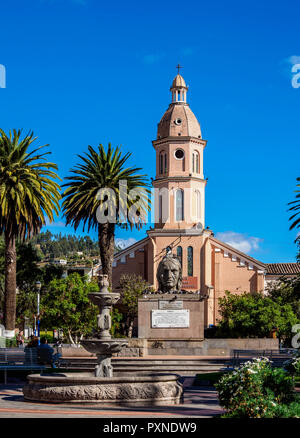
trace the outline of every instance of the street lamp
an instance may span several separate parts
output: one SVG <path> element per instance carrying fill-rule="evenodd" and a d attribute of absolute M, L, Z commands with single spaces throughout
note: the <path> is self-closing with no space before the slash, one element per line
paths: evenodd
<path fill-rule="evenodd" d="M 40 281 L 36 281 L 35 286 L 36 286 L 37 294 L 37 317 L 38 335 L 38 345 L 40 345 L 40 297 L 41 283 Z"/>

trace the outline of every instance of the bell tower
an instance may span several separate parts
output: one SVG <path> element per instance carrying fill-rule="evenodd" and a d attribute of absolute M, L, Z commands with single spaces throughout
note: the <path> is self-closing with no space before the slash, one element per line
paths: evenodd
<path fill-rule="evenodd" d="M 202 139 L 200 124 L 187 103 L 188 88 L 183 77 L 179 73 L 180 66 L 177 66 L 179 72 L 174 79 L 170 88 L 171 94 L 171 103 L 158 124 L 157 139 L 152 142 L 156 152 L 156 177 L 153 181 L 153 186 L 155 190 L 155 230 L 188 230 L 196 226 L 204 228 L 205 224 L 205 189 L 206 183 L 203 172 L 203 151 L 206 145 L 206 141 Z"/>

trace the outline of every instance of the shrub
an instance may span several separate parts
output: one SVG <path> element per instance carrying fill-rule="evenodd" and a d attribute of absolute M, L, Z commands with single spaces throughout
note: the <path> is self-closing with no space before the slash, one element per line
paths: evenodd
<path fill-rule="evenodd" d="M 7 348 L 15 347 L 19 346 L 18 345 L 17 339 L 15 334 L 15 336 L 11 338 L 6 338 L 5 343 Z"/>
<path fill-rule="evenodd" d="M 244 402 L 234 410 L 222 415 L 223 418 L 300 418 L 300 403 L 296 402 L 293 402 L 289 404 L 279 404 L 275 402 L 270 398 L 260 397 L 255 398 L 246 398 Z"/>
<path fill-rule="evenodd" d="M 238 405 L 236 405 L 234 409 L 230 409 L 227 413 L 222 416 L 224 418 L 259 418 L 268 417 L 271 411 L 277 406 L 271 396 L 264 396 L 260 394 L 255 397 L 251 397 L 246 394 L 243 399 Z"/>
<path fill-rule="evenodd" d="M 253 294 L 249 293 L 245 293 L 241 295 L 234 295 L 226 290 L 225 296 L 219 299 L 219 304 L 221 319 L 218 325 L 214 336 L 223 338 L 230 337 L 234 338 L 239 337 L 268 337 L 275 326 L 277 334 L 281 339 L 286 339 L 290 338 L 292 331 L 292 326 L 298 322 L 298 320 L 290 304 L 284 304 L 279 301 L 274 301 L 260 293 Z"/>
<path fill-rule="evenodd" d="M 265 391 L 273 394 L 276 402 L 281 403 L 287 403 L 293 400 L 294 394 L 293 395 L 294 385 L 294 380 L 289 376 L 285 370 L 281 368 L 277 368 L 273 369 L 265 369 L 263 376 L 263 388 Z"/>
<path fill-rule="evenodd" d="M 300 377 L 300 355 L 298 351 L 292 358 L 286 361 L 285 361 L 283 365 L 285 370 L 296 377 Z"/>
<path fill-rule="evenodd" d="M 270 413 L 273 416 L 270 418 L 300 418 L 300 403 L 298 402 L 293 402 L 287 405 L 283 404 L 282 405 L 278 404 L 271 408 Z"/>
<path fill-rule="evenodd" d="M 228 411 L 223 417 L 240 417 L 255 418 L 268 417 L 273 418 L 282 414 L 293 416 L 298 412 L 293 391 L 294 387 L 294 380 L 284 369 L 272 369 L 270 361 L 266 358 L 256 358 L 251 362 L 247 362 L 231 373 L 223 376 L 215 386 L 218 392 L 220 404 Z M 286 403 L 291 403 L 291 405 L 284 405 L 287 407 L 281 410 L 278 406 L 282 406 Z M 291 406 L 290 412 L 288 406 Z"/>
<path fill-rule="evenodd" d="M 270 367 L 270 361 L 264 357 L 260 359 L 254 359 L 253 362 L 248 361 L 233 372 L 223 376 L 215 386 L 219 394 L 220 404 L 228 410 L 235 410 L 245 398 L 249 398 L 249 399 L 265 395 L 263 392 L 262 381 L 262 372 L 266 369 Z"/>

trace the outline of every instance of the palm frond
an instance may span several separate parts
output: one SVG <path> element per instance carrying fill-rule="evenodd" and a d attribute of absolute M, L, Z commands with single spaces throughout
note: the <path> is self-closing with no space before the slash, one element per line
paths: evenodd
<path fill-rule="evenodd" d="M 101 143 L 96 150 L 92 146 L 88 145 L 88 151 L 82 155 L 78 155 L 80 161 L 74 168 L 70 169 L 70 175 L 65 178 L 66 182 L 62 185 L 65 189 L 62 195 L 63 199 L 62 207 L 66 223 L 73 225 L 76 230 L 81 223 L 84 229 L 86 225 L 90 228 L 98 227 L 97 210 L 101 212 L 108 210 L 104 200 L 97 198 L 98 190 L 112 189 L 116 195 L 113 203 L 110 204 L 108 213 L 116 212 L 116 220 L 119 221 L 119 211 L 125 207 L 129 210 L 134 202 L 128 198 L 124 202 L 119 199 L 119 185 L 122 180 L 126 180 L 127 184 L 129 190 L 135 189 L 144 190 L 145 192 L 141 199 L 141 209 L 145 214 L 150 208 L 149 191 L 146 190 L 150 185 L 147 180 L 147 176 L 142 174 L 138 174 L 141 168 L 132 167 L 124 168 L 124 166 L 131 155 L 130 153 L 123 154 L 118 146 L 114 148 L 109 143 L 106 151 Z M 130 227 L 134 226 L 141 227 L 142 219 L 135 224 L 128 221 L 127 226 Z"/>
<path fill-rule="evenodd" d="M 29 151 L 29 148 L 36 139 L 31 131 L 21 139 L 22 131 L 18 130 L 9 131 L 8 136 L 1 128 L 0 130 L 0 207 L 0 233 L 8 231 L 16 237 L 24 239 L 39 231 L 41 227 L 45 222 L 45 215 L 53 219 L 53 212 L 59 213 L 60 187 L 55 180 L 60 179 L 54 170 L 57 170 L 57 164 L 49 162 L 36 162 L 39 160 L 45 160 L 45 156 L 50 154 L 50 151 L 42 152 L 42 149 L 48 145 L 36 147 Z"/>

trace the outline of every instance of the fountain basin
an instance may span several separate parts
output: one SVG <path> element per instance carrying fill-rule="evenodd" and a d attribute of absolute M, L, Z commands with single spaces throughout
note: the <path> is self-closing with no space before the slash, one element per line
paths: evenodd
<path fill-rule="evenodd" d="M 175 374 L 153 374 L 132 376 L 104 377 L 96 377 L 91 373 L 63 373 L 55 375 L 39 375 L 33 374 L 26 377 L 28 381 L 23 388 L 23 393 L 26 400 L 55 403 L 100 403 L 104 404 L 145 406 L 148 405 L 172 405 L 179 404 L 182 400 L 183 390 L 182 386 L 178 381 L 179 376 Z"/>
<path fill-rule="evenodd" d="M 104 307 L 110 307 L 116 304 L 120 297 L 120 293 L 104 292 L 95 292 L 93 293 L 89 293 L 88 296 L 91 302 L 99 307 L 99 309 L 103 308 Z"/>
<path fill-rule="evenodd" d="M 89 339 L 83 340 L 82 339 L 81 344 L 88 352 L 103 355 L 103 354 L 112 355 L 113 353 L 117 353 L 124 347 L 128 344 L 128 340 L 127 339 L 117 338 L 118 339 L 106 338 L 108 339 L 102 338 L 104 339 Z"/>

